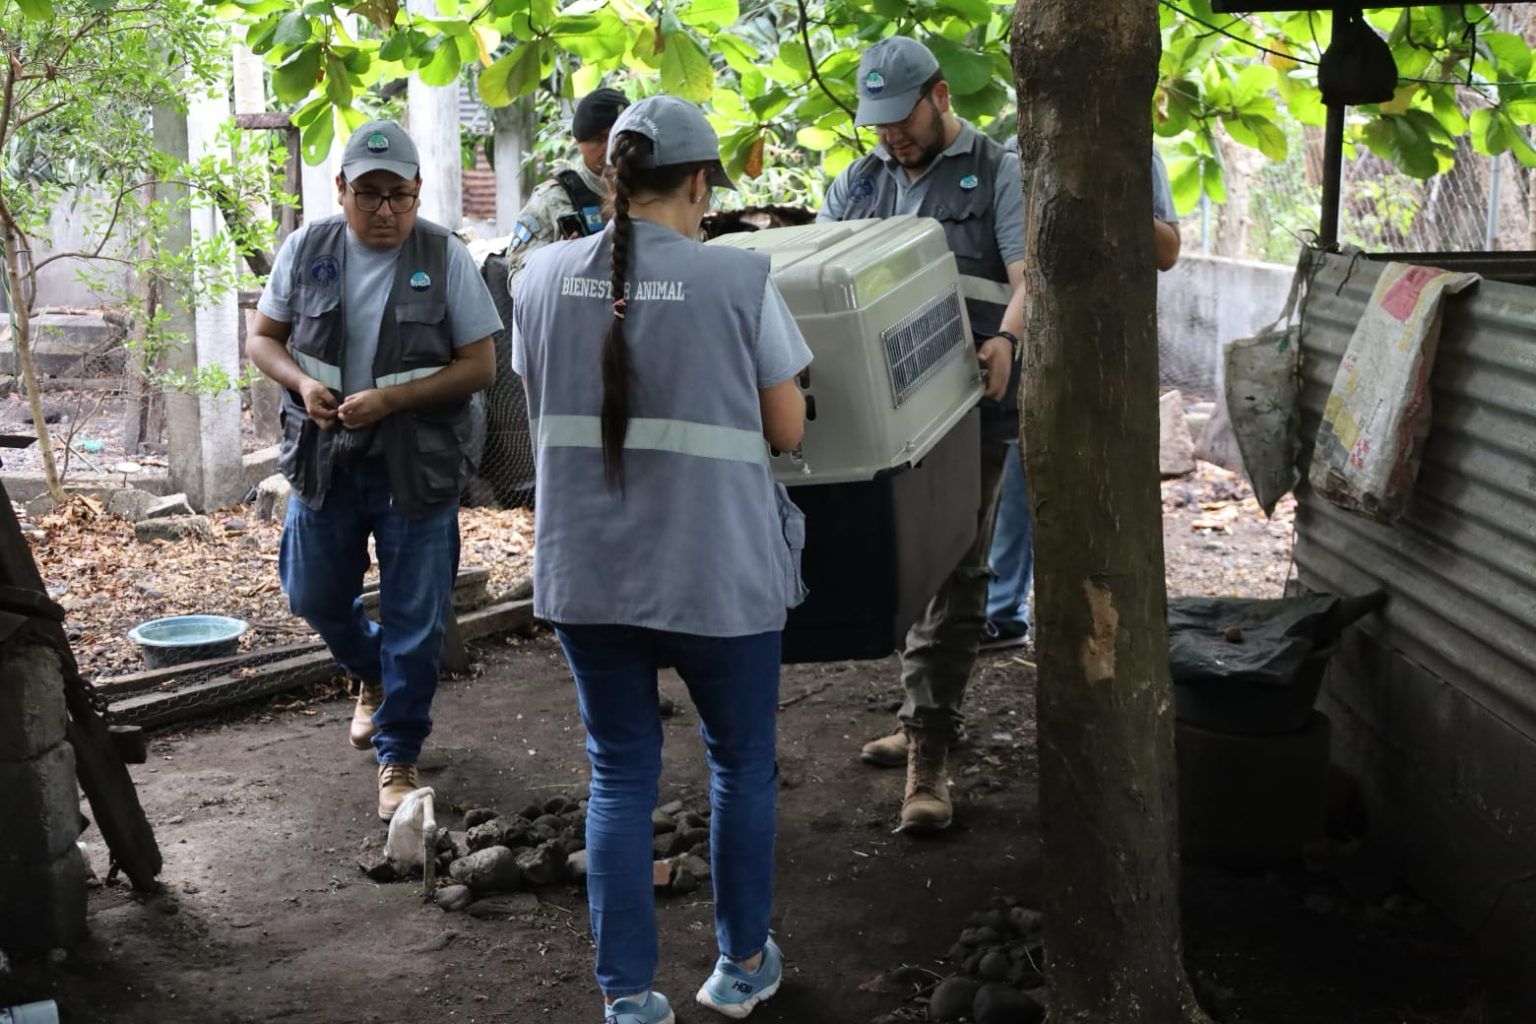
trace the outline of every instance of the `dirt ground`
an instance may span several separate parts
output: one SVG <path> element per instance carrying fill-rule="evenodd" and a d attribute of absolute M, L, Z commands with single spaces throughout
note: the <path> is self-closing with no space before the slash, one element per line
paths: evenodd
<path fill-rule="evenodd" d="M 599 1019 L 582 890 L 567 885 L 539 893 L 539 903 L 481 919 L 422 903 L 419 883 L 374 884 L 355 865 L 360 844 L 386 834 L 374 815 L 374 765 L 345 744 L 349 702 L 323 686 L 153 739 L 149 763 L 132 769 L 166 858 L 164 894 L 145 898 L 120 885 L 92 887 L 88 943 L 66 955 L 15 963 L 0 975 L 0 1006 L 43 997 L 59 1000 L 66 1022 L 165 1024 L 594 1021 Z M 789 960 L 785 987 L 753 1020 L 799 1024 L 852 1024 L 894 1011 L 922 1020 L 919 993 L 879 981 L 898 966 L 917 965 L 937 979 L 955 970 L 942 960 L 970 914 L 1000 895 L 1037 905 L 1040 891 L 1033 668 L 1028 649 L 982 656 L 969 701 L 971 740 L 952 767 L 958 811 L 954 830 L 928 842 L 892 834 L 901 776 L 859 764 L 857 745 L 889 728 L 898 688 L 895 660 L 786 668 L 783 678 L 776 932 Z M 1314 862 L 1254 875 L 1188 865 L 1183 882 L 1187 961 L 1198 990 L 1223 1018 L 1255 1024 L 1500 1024 L 1518 1019 L 1484 991 L 1468 941 L 1361 854 L 1347 874 Z M 567 671 L 552 639 L 541 636 L 481 643 L 471 676 L 444 681 L 433 709 L 437 727 L 420 766 L 450 827 L 473 806 L 513 810 L 557 794 L 581 796 L 586 786 L 583 736 Z M 1230 474 L 1205 466 L 1198 475 L 1163 487 L 1170 592 L 1279 596 L 1289 569 L 1290 509 L 1266 523 Z M 718 1019 L 690 1001 L 715 956 L 707 887 L 687 896 L 659 896 L 662 962 L 657 982 L 689 1024 Z M 669 720 L 661 801 L 704 807 L 707 783 L 696 719 L 675 679 L 662 685 L 682 710 Z M 105 873 L 107 854 L 96 831 L 88 830 L 82 841 L 97 872 Z"/>

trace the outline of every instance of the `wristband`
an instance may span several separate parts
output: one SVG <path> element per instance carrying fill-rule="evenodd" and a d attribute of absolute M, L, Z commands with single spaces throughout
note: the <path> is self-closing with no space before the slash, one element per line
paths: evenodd
<path fill-rule="evenodd" d="M 996 331 L 994 336 L 1005 338 L 1011 344 L 1013 358 L 1017 360 L 1019 356 L 1021 348 L 1021 341 L 1018 336 L 1007 330 L 1000 329 Z"/>

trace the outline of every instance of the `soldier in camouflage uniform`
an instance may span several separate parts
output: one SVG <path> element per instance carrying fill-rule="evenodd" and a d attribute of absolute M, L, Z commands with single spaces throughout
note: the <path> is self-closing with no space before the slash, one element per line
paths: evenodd
<path fill-rule="evenodd" d="M 602 176 L 610 127 L 631 101 L 622 93 L 612 88 L 600 88 L 589 94 L 578 103 L 572 125 L 573 133 L 581 158 L 560 168 L 553 177 L 537 186 L 517 219 L 506 254 L 508 266 L 508 291 L 515 300 L 518 281 L 529 256 L 543 246 L 559 240 L 582 237 L 601 230 L 604 223 L 602 205 L 606 190 Z"/>

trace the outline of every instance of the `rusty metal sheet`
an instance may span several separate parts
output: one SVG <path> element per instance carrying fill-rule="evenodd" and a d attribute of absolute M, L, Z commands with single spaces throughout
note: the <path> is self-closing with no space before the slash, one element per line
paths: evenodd
<path fill-rule="evenodd" d="M 1392 596 L 1387 609 L 1364 627 L 1384 644 L 1416 662 L 1528 737 L 1536 738 L 1536 288 L 1486 279 L 1474 291 L 1447 301 L 1439 351 L 1431 379 L 1432 424 L 1414 497 L 1401 520 L 1385 526 L 1340 510 L 1301 486 L 1296 557 L 1302 582 L 1310 588 L 1348 594 L 1383 586 Z M 1320 260 L 1304 311 L 1302 346 L 1303 463 L 1307 459 L 1338 365 L 1382 268 L 1381 262 L 1330 254 Z"/>

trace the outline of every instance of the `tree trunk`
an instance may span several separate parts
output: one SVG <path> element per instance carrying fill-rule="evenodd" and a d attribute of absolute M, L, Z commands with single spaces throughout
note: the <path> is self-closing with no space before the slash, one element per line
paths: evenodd
<path fill-rule="evenodd" d="M 13 344 L 18 372 L 26 391 L 43 468 L 44 481 L 50 495 L 56 503 L 62 504 L 66 498 L 54 456 L 52 437 L 46 423 L 41 397 L 39 381 L 31 347 L 30 328 L 31 302 L 26 293 L 20 267 L 24 255 L 32 250 L 16 232 L 8 228 L 5 237 L 6 269 L 12 302 Z"/>
<path fill-rule="evenodd" d="M 1182 968 L 1177 882 L 1175 775 L 1159 489 L 1155 258 L 1150 188 L 1151 130 L 1148 110 L 1158 62 L 1158 8 L 1145 0 L 1019 0 L 1015 12 L 1013 58 L 1018 89 L 1021 166 L 1031 244 L 1026 258 L 1027 330 L 1020 402 L 1035 529 L 1039 670 L 1038 719 L 1048 991 L 1052 1024 L 1166 1024 L 1203 1020 Z"/>

